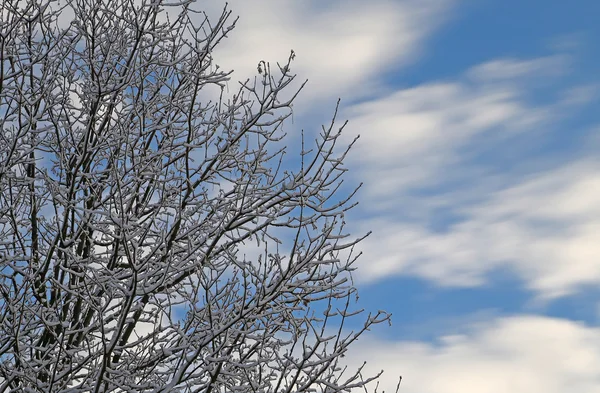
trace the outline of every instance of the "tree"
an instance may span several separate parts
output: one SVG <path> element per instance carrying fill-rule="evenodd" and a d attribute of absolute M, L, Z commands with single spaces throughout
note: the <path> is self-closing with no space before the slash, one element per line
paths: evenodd
<path fill-rule="evenodd" d="M 213 49 L 236 26 L 227 7 L 214 22 L 185 0 L 166 15 L 167 1 L 101 0 L 2 0 L 0 16 L 0 392 L 336 392 L 362 386 L 376 378 L 363 378 L 360 370 L 347 372 L 340 361 L 351 344 L 372 325 L 390 320 L 385 312 L 366 315 L 358 330 L 347 332 L 348 319 L 363 315 L 351 309 L 356 292 L 350 274 L 357 256 L 352 249 L 364 237 L 352 238 L 344 231 L 344 214 L 355 205 L 351 200 L 356 190 L 343 193 L 344 158 L 351 147 L 337 148 L 341 130 L 333 120 L 310 144 L 303 141 L 297 161 L 285 161 L 287 135 L 281 129 L 301 88 L 292 88 L 291 56 L 283 66 L 260 62 L 255 79 L 245 81 L 230 95 L 227 90 L 231 73 L 222 71 L 212 60 Z M 252 243 L 258 246 L 250 257 L 244 255 Z"/>

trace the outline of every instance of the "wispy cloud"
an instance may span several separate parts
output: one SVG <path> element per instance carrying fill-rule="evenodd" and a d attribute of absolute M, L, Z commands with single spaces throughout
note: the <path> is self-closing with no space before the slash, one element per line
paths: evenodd
<path fill-rule="evenodd" d="M 534 176 L 519 184 L 489 195 L 486 201 L 469 207 L 457 208 L 458 212 L 464 219 L 443 233 L 428 230 L 424 225 L 380 220 L 368 223 L 378 231 L 377 242 L 365 244 L 369 261 L 362 266 L 362 277 L 371 280 L 387 276 L 391 273 L 415 275 L 449 286 L 476 286 L 488 282 L 487 277 L 499 268 L 508 267 L 524 281 L 528 287 L 543 297 L 550 298 L 568 294 L 585 284 L 600 283 L 600 266 L 597 261 L 600 247 L 595 239 L 600 228 L 600 209 L 596 202 L 600 197 L 600 164 L 594 161 L 584 161 Z"/>
<path fill-rule="evenodd" d="M 342 96 L 348 99 L 369 96 L 380 87 L 380 74 L 392 67 L 396 69 L 416 60 L 422 47 L 423 39 L 442 22 L 451 0 L 412 0 L 398 1 L 378 0 L 367 2 L 355 1 L 334 1 L 325 3 L 314 1 L 299 2 L 288 0 L 283 1 L 262 0 L 253 2 L 241 1 L 232 1 L 229 8 L 241 16 L 233 33 L 236 37 L 226 41 L 215 51 L 216 62 L 226 68 L 235 69 L 235 79 L 243 79 L 255 74 L 258 61 L 284 62 L 293 48 L 297 56 L 292 69 L 303 80 L 309 78 L 309 86 L 301 98 L 304 110 L 316 100 L 321 102 Z"/>
<path fill-rule="evenodd" d="M 521 71 L 508 72 L 515 77 L 498 84 L 493 73 L 480 71 L 494 62 L 476 66 L 466 72 L 467 78 L 460 76 L 455 80 L 434 82 L 396 91 L 388 95 L 351 107 L 346 111 L 350 121 L 348 137 L 360 132 L 361 138 L 354 157 L 362 165 L 362 170 L 378 181 L 367 185 L 369 194 L 396 195 L 409 187 L 421 187 L 461 173 L 448 173 L 448 165 L 463 164 L 466 157 L 461 149 L 468 147 L 475 137 L 486 134 L 499 139 L 517 132 L 534 130 L 563 116 L 566 108 L 575 103 L 583 104 L 588 101 L 591 94 L 588 90 L 569 90 L 570 96 L 565 95 L 552 104 L 537 105 L 528 99 L 529 87 L 526 83 L 517 83 L 516 76 L 521 77 L 540 68 L 552 68 L 558 56 L 539 59 L 526 60 L 520 65 L 512 61 L 513 67 Z M 475 74 L 484 79 L 473 82 L 470 78 Z"/>
<path fill-rule="evenodd" d="M 568 69 L 571 59 L 565 55 L 553 55 L 546 57 L 524 60 L 513 58 L 504 58 L 498 59 L 481 64 L 474 67 L 466 73 L 469 77 L 479 81 L 508 80 L 514 80 L 520 78 L 532 78 L 530 77 L 543 78 L 554 77 L 563 74 Z"/>
<path fill-rule="evenodd" d="M 555 164 L 519 173 L 496 173 L 480 164 L 482 152 L 506 149 L 505 155 L 518 157 L 518 146 L 499 142 L 512 137 L 514 143 L 535 145 L 535 139 L 566 117 L 573 108 L 587 103 L 595 93 L 591 87 L 568 87 L 552 102 L 538 103 L 529 96 L 531 86 L 521 79 L 544 68 L 560 74 L 561 55 L 518 62 L 512 59 L 509 66 L 499 66 L 505 60 L 477 66 L 466 72 L 467 78 L 428 84 L 398 91 L 385 97 L 350 108 L 351 129 L 361 131 L 362 137 L 354 157 L 366 182 L 364 194 L 369 218 L 362 223 L 377 233 L 363 245 L 368 259 L 363 264 L 360 278 L 374 280 L 394 274 L 412 275 L 427 279 L 444 286 L 478 286 L 486 283 L 495 270 L 509 267 L 538 297 L 548 299 L 568 294 L 586 284 L 600 282 L 600 267 L 594 257 L 600 253 L 592 238 L 600 226 L 600 211 L 593 202 L 600 197 L 599 163 L 586 157 L 561 167 Z M 430 220 L 443 208 L 453 217 L 443 230 L 431 229 Z"/>
<path fill-rule="evenodd" d="M 366 374 L 373 374 L 385 368 L 380 387 L 384 391 L 395 391 L 398 375 L 403 375 L 401 393 L 527 393 L 532 392 L 561 393 L 565 392 L 592 393 L 600 390 L 600 376 L 597 365 L 600 361 L 600 330 L 574 321 L 527 315 L 490 319 L 466 328 L 466 332 L 439 337 L 438 343 L 376 340 L 372 339 L 358 343 L 349 357 L 353 365 L 367 359 Z"/>

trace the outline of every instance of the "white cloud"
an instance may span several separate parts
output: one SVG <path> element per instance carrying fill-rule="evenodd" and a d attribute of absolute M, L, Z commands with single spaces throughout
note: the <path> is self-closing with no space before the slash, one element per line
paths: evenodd
<path fill-rule="evenodd" d="M 469 70 L 467 74 L 471 79 L 487 81 L 494 80 L 512 80 L 525 77 L 529 78 L 534 77 L 538 77 L 546 78 L 560 75 L 566 72 L 571 61 L 569 57 L 561 54 L 527 60 L 523 60 L 512 58 L 505 58 L 493 60 L 476 66 Z"/>
<path fill-rule="evenodd" d="M 508 268 L 543 300 L 570 294 L 585 285 L 600 283 L 600 247 L 595 239 L 600 228 L 600 166 L 597 161 L 585 159 L 557 168 L 554 162 L 549 168 L 532 161 L 531 166 L 538 166 L 537 172 L 492 174 L 471 164 L 469 157 L 487 149 L 499 149 L 497 142 L 509 136 L 519 143 L 536 144 L 536 138 L 544 138 L 544 129 L 555 125 L 575 107 L 587 103 L 594 96 L 594 89 L 571 88 L 557 94 L 556 102 L 541 106 L 531 102 L 528 96 L 529 86 L 510 78 L 502 83 L 494 82 L 461 80 L 428 84 L 398 91 L 386 97 L 350 108 L 350 135 L 360 130 L 362 139 L 352 157 L 365 186 L 362 199 L 371 218 L 362 222 L 363 228 L 375 230 L 374 236 L 365 241 L 360 278 L 368 281 L 399 274 L 419 276 L 444 286 L 477 286 L 485 284 L 496 271 Z M 431 230 L 429 223 L 440 207 L 449 211 L 458 219 L 447 231 Z M 433 187 L 437 190 L 432 197 L 415 197 L 411 192 L 422 187 Z M 523 62 L 523 69 L 529 64 L 553 63 L 554 57 Z M 512 144 L 504 149 L 520 148 Z M 514 151 L 506 150 L 505 154 L 510 156 Z"/>
<path fill-rule="evenodd" d="M 347 99 L 372 95 L 374 90 L 379 88 L 379 74 L 390 67 L 399 67 L 414 60 L 426 35 L 439 24 L 451 1 L 445 0 L 409 0 L 399 1 L 377 0 L 368 2 L 356 1 L 334 1 L 325 3 L 314 1 L 283 1 L 262 0 L 253 2 L 241 1 L 232 1 L 230 7 L 240 18 L 230 38 L 222 43 L 215 51 L 216 62 L 224 68 L 235 70 L 234 79 L 243 79 L 255 75 L 258 61 L 285 62 L 292 48 L 298 56 L 292 66 L 292 71 L 298 74 L 300 80 L 309 79 L 309 87 L 302 96 L 304 109 L 316 100 L 326 100 L 342 96 Z"/>
<path fill-rule="evenodd" d="M 498 318 L 471 326 L 467 334 L 451 334 L 440 338 L 438 344 L 414 341 L 391 341 L 367 339 L 356 344 L 349 356 L 352 364 L 357 365 L 367 359 L 366 374 L 373 374 L 384 368 L 380 389 L 392 393 L 396 387 L 398 375 L 403 375 L 400 393 L 528 393 L 532 392 L 559 393 L 567 392 L 590 393 L 600 391 L 600 373 L 597 366 L 600 361 L 600 330 L 577 322 L 567 320 L 525 315 L 521 316 Z"/>
<path fill-rule="evenodd" d="M 464 225 L 464 230 L 476 235 L 488 245 L 488 253 L 499 261 L 503 257 L 511 260 L 512 267 L 527 281 L 530 288 L 547 296 L 558 296 L 572 292 L 576 286 L 600 282 L 600 245 L 596 240 L 600 224 L 600 207 L 597 202 L 600 198 L 600 164 L 592 160 L 578 162 L 543 174 L 514 187 L 499 192 L 487 203 L 473 209 L 470 213 L 473 219 Z M 496 236 L 498 227 L 504 232 Z"/>
<path fill-rule="evenodd" d="M 491 194 L 485 202 L 469 207 L 458 208 L 457 212 L 467 219 L 452 226 L 448 232 L 442 233 L 429 230 L 421 223 L 405 223 L 379 219 L 365 224 L 377 231 L 373 240 L 367 239 L 363 246 L 368 257 L 361 266 L 361 278 L 368 280 L 378 279 L 394 273 L 416 275 L 449 286 L 476 286 L 486 283 L 496 269 L 508 267 L 518 276 L 543 300 L 570 294 L 584 285 L 600 283 L 600 245 L 596 239 L 600 229 L 600 165 L 597 161 L 581 161 L 558 169 L 535 175 L 519 184 Z"/>
<path fill-rule="evenodd" d="M 358 105 L 348 110 L 350 124 L 346 136 L 351 137 L 360 132 L 361 138 L 352 157 L 360 163 L 362 171 L 366 172 L 365 178 L 378 179 L 375 183 L 367 184 L 369 196 L 395 195 L 410 186 L 422 186 L 439 181 L 439 174 L 450 165 L 460 163 L 461 159 L 459 150 L 475 136 L 486 133 L 499 137 L 507 131 L 515 132 L 547 120 L 548 109 L 530 107 L 524 100 L 522 91 L 512 85 L 471 85 L 459 82 L 439 82 L 398 91 L 386 97 Z"/>

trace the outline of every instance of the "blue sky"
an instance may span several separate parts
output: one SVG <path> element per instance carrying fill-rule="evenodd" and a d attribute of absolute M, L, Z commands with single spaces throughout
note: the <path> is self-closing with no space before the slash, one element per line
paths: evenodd
<path fill-rule="evenodd" d="M 235 70 L 238 80 L 253 73 L 259 60 L 284 61 L 292 48 L 298 55 L 293 69 L 310 83 L 295 105 L 296 127 L 315 129 L 331 115 L 337 97 L 342 97 L 342 116 L 350 120 L 346 136 L 350 141 L 357 133 L 362 136 L 348 163 L 353 181 L 365 183 L 351 221 L 356 232 L 375 231 L 361 246 L 363 253 L 356 276 L 361 292 L 361 305 L 369 309 L 385 309 L 394 313 L 393 327 L 377 329 L 356 346 L 348 362 L 358 364 L 366 358 L 369 371 L 386 370 L 381 386 L 392 391 L 400 373 L 404 378 L 401 393 L 600 392 L 600 158 L 599 67 L 600 3 L 589 1 L 444 0 L 290 1 L 229 2 L 241 21 L 231 37 L 216 53 L 217 62 Z"/>

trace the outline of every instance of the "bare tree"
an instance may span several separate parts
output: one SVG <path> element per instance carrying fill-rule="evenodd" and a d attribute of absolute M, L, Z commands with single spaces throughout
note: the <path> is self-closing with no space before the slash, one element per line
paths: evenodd
<path fill-rule="evenodd" d="M 356 256 L 352 249 L 361 238 L 350 238 L 344 231 L 344 213 L 353 206 L 353 190 L 342 193 L 343 161 L 350 147 L 336 147 L 343 126 L 335 127 L 335 119 L 304 147 L 286 171 L 286 135 L 281 128 L 300 89 L 290 87 L 293 52 L 285 65 L 259 64 L 256 77 L 227 93 L 230 72 L 221 71 L 212 58 L 213 49 L 236 25 L 227 8 L 213 21 L 186 0 L 166 14 L 167 1 L 99 0 L 3 0 L 0 6 L 0 392 L 336 392 L 363 387 L 375 377 L 363 379 L 360 370 L 345 370 L 340 360 L 354 341 L 374 324 L 390 320 L 385 312 L 365 315 L 351 309 L 356 292 L 350 277 Z M 348 318 L 363 318 L 359 329 L 347 331 Z M 251 244 L 257 245 L 249 257 L 242 254 Z"/>

